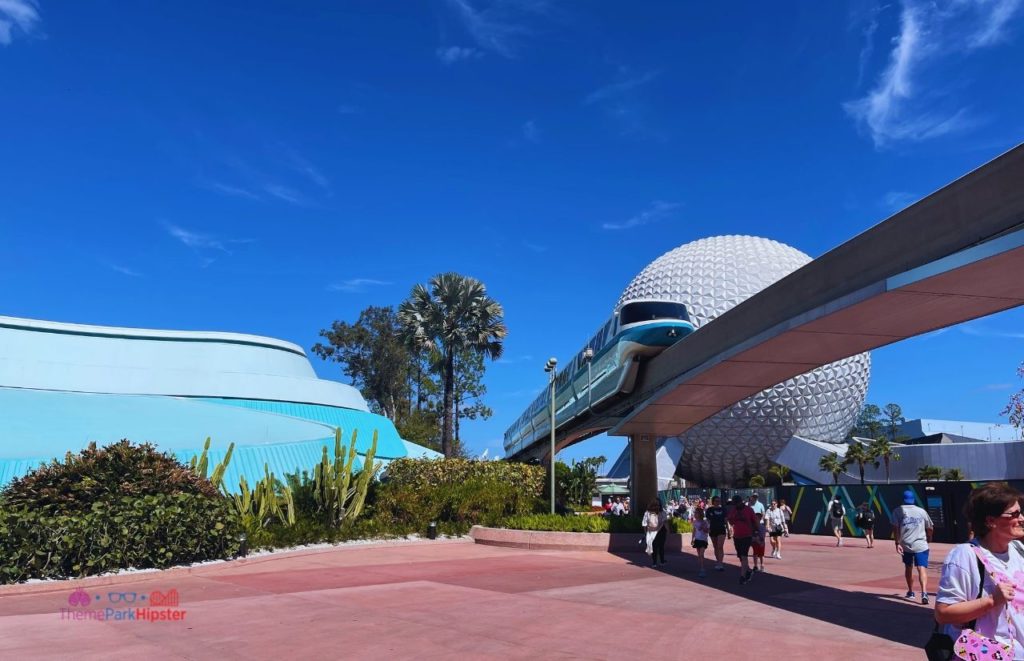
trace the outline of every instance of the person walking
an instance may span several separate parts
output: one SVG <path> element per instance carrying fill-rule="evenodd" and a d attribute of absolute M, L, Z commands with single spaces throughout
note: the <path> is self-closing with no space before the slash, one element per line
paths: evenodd
<path fill-rule="evenodd" d="M 668 515 L 663 511 L 660 499 L 654 498 L 649 504 L 642 520 L 642 526 L 646 536 L 646 552 L 652 556 L 652 566 L 657 567 L 660 563 L 665 565 L 665 556 L 664 552 L 668 531 Z"/>
<path fill-rule="evenodd" d="M 990 483 L 971 492 L 965 510 L 965 514 L 976 536 L 971 542 L 954 546 L 945 559 L 936 598 L 935 619 L 955 641 L 961 634 L 961 628 L 965 627 L 1011 648 L 1008 653 L 1000 652 L 1004 658 L 1024 659 L 1024 537 L 1023 494 L 1004 483 Z"/>
<path fill-rule="evenodd" d="M 757 515 L 763 515 L 766 510 L 765 504 L 759 501 L 759 497 L 757 493 L 752 493 L 748 499 L 748 504 L 756 516 Z"/>
<path fill-rule="evenodd" d="M 766 539 L 767 534 L 763 515 L 755 514 L 755 524 L 752 537 L 752 543 L 751 547 L 753 556 L 753 572 L 764 572 L 764 562 Z"/>
<path fill-rule="evenodd" d="M 718 495 L 711 498 L 711 506 L 705 510 L 705 515 L 709 525 L 709 534 L 713 546 L 716 563 L 714 567 L 714 571 L 724 571 L 724 545 L 727 537 L 731 536 L 728 526 L 726 509 L 721 504 L 721 499 Z"/>
<path fill-rule="evenodd" d="M 740 561 L 740 585 L 748 582 L 752 575 L 748 559 L 755 527 L 757 523 L 753 511 L 746 504 L 740 495 L 735 495 L 732 502 L 734 506 L 728 515 L 728 521 L 732 528 L 732 535 L 737 556 Z"/>
<path fill-rule="evenodd" d="M 862 530 L 865 536 L 867 543 L 867 548 L 873 548 L 874 542 L 874 533 L 875 515 L 868 502 L 866 502 L 862 503 L 856 515 L 855 522 L 858 528 Z"/>
<path fill-rule="evenodd" d="M 901 555 L 905 566 L 905 576 L 907 587 L 906 599 L 915 599 L 913 580 L 914 569 L 916 566 L 921 593 L 921 604 L 929 604 L 927 588 L 927 573 L 929 554 L 929 543 L 932 537 L 934 525 L 927 512 L 915 504 L 916 498 L 914 491 L 908 489 L 904 493 L 904 504 L 892 511 L 892 528 L 897 552 Z"/>
<path fill-rule="evenodd" d="M 790 532 L 790 528 L 793 512 L 784 499 L 779 499 L 779 507 L 783 514 L 785 519 L 784 526 L 784 537 L 789 537 Z"/>
<path fill-rule="evenodd" d="M 705 514 L 703 508 L 697 507 L 693 513 L 693 522 L 692 547 L 697 551 L 699 572 L 697 577 L 704 578 L 706 574 L 704 567 L 706 548 L 707 550 L 710 527 L 708 522 L 705 518 Z"/>
<path fill-rule="evenodd" d="M 842 546 L 842 529 L 845 518 L 845 509 L 840 498 L 837 493 L 833 498 L 828 507 L 827 513 L 833 533 L 837 541 L 836 546 Z"/>
<path fill-rule="evenodd" d="M 765 516 L 765 523 L 772 548 L 771 558 L 781 559 L 781 555 L 782 537 L 785 531 L 785 518 L 783 512 L 779 506 L 778 501 L 772 500 Z"/>

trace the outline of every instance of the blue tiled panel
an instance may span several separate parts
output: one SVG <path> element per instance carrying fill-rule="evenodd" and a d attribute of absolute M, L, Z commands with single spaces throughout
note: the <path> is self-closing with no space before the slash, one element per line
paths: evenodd
<path fill-rule="evenodd" d="M 392 421 L 382 416 L 355 410 L 319 405 L 272 401 L 212 398 L 203 398 L 202 401 L 240 407 L 252 410 L 322 423 L 334 428 L 340 427 L 343 433 L 342 439 L 345 444 L 350 443 L 352 430 L 358 430 L 356 445 L 358 453 L 363 454 L 370 448 L 374 431 L 378 431 L 377 457 L 390 459 L 407 456 L 408 452 Z"/>

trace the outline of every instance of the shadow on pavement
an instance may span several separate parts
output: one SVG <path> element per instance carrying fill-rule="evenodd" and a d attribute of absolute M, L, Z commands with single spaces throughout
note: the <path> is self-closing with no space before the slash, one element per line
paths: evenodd
<path fill-rule="evenodd" d="M 652 569 L 650 557 L 641 551 L 610 551 L 614 555 L 638 567 L 644 567 L 653 572 L 670 575 L 680 580 L 705 586 L 783 610 L 899 643 L 922 647 L 931 634 L 933 626 L 932 608 L 905 600 L 896 588 L 891 595 L 846 590 L 772 573 L 772 563 L 785 562 L 766 559 L 766 573 L 754 573 L 751 581 L 743 585 L 739 583 L 738 557 L 729 554 L 731 543 L 727 543 L 724 572 L 714 572 L 713 553 L 705 558 L 706 578 L 699 578 L 697 557 L 690 548 L 682 553 L 666 552 L 667 564 Z M 929 585 L 934 599 L 934 584 Z M 877 580 L 864 582 L 878 584 Z"/>

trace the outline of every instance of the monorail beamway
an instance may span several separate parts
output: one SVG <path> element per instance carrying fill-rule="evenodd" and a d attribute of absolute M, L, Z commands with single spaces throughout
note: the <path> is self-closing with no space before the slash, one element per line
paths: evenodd
<path fill-rule="evenodd" d="M 580 413 L 556 426 L 557 451 L 600 433 L 628 437 L 632 447 L 631 477 L 634 502 L 646 502 L 657 494 L 656 438 L 677 435 L 729 406 L 785 380 L 846 357 L 1024 304 L 1024 143 L 858 235 L 759 292 L 640 365 L 631 393 L 604 403 L 603 408 L 583 408 Z M 534 437 L 508 458 L 514 460 L 547 460 L 550 444 L 549 434 Z"/>

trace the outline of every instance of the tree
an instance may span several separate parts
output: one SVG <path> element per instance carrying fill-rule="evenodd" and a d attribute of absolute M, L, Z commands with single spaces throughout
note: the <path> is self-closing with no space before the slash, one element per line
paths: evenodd
<path fill-rule="evenodd" d="M 780 483 L 784 483 L 790 472 L 789 468 L 780 464 L 773 464 L 768 471 L 771 475 L 777 477 Z"/>
<path fill-rule="evenodd" d="M 838 479 L 840 474 L 846 469 L 848 462 L 845 458 L 841 458 L 835 451 L 829 454 L 822 456 L 819 461 L 819 469 L 825 472 L 832 474 L 835 485 L 838 485 Z"/>
<path fill-rule="evenodd" d="M 922 465 L 917 472 L 917 481 L 930 481 L 943 479 L 943 470 L 941 467 L 928 465 Z"/>
<path fill-rule="evenodd" d="M 860 413 L 852 434 L 859 437 L 874 439 L 879 437 L 882 432 L 881 411 L 877 405 L 871 404 L 865 404 Z"/>
<path fill-rule="evenodd" d="M 407 379 L 411 359 L 408 349 L 400 337 L 401 326 L 393 308 L 370 306 L 362 311 L 354 324 L 336 320 L 329 329 L 322 329 L 319 334 L 327 340 L 327 344 L 316 343 L 311 350 L 325 360 L 341 363 L 343 372 L 360 391 L 373 410 L 395 421 L 407 410 L 410 392 Z"/>
<path fill-rule="evenodd" d="M 493 411 L 483 403 L 482 398 L 486 393 L 487 389 L 483 382 L 485 368 L 482 354 L 464 349 L 456 357 L 453 402 L 454 400 L 454 438 L 461 441 L 460 428 L 460 420 L 488 419 L 493 415 Z"/>
<path fill-rule="evenodd" d="M 1019 429 L 1024 429 L 1024 388 L 1020 391 L 1012 395 L 1007 405 L 1001 413 L 1004 416 L 1008 416 L 1010 424 Z M 1023 361 L 1016 371 L 1019 377 L 1024 378 L 1024 363 Z"/>
<path fill-rule="evenodd" d="M 887 485 L 890 481 L 890 465 L 892 461 L 900 461 L 901 457 L 887 438 L 881 437 L 875 439 L 869 446 L 869 452 L 875 459 L 882 459 L 885 467 L 886 479 Z"/>
<path fill-rule="evenodd" d="M 905 422 L 901 407 L 897 404 L 893 403 L 889 403 L 883 408 L 884 420 L 886 429 L 892 442 L 896 442 L 899 429 L 899 425 Z"/>
<path fill-rule="evenodd" d="M 965 480 L 965 475 L 963 471 L 959 468 L 951 468 L 944 473 L 943 479 L 947 481 L 952 481 L 957 482 Z"/>
<path fill-rule="evenodd" d="M 604 456 L 585 458 L 579 462 L 575 461 L 568 465 L 561 461 L 556 462 L 556 487 L 568 505 L 589 505 L 591 496 L 596 491 L 598 470 L 607 461 Z"/>
<path fill-rule="evenodd" d="M 764 488 L 766 483 L 765 477 L 758 474 L 751 477 L 748 482 L 748 487 L 753 488 Z"/>
<path fill-rule="evenodd" d="M 442 362 L 442 420 L 441 447 L 445 456 L 451 456 L 452 452 L 456 356 L 462 351 L 476 352 L 492 359 L 500 358 L 503 350 L 503 341 L 508 332 L 503 320 L 503 307 L 487 295 L 485 286 L 478 280 L 455 273 L 442 273 L 433 277 L 427 285 L 419 284 L 415 285 L 408 299 L 399 306 L 398 316 L 402 329 L 401 336 L 407 345 L 439 352 Z"/>
<path fill-rule="evenodd" d="M 874 467 L 878 469 L 879 463 L 872 454 L 869 447 L 857 441 L 852 441 L 848 444 L 848 448 L 845 456 L 847 462 L 852 462 L 857 464 L 859 471 L 861 485 L 865 484 L 865 465 L 869 463 L 873 463 Z"/>

